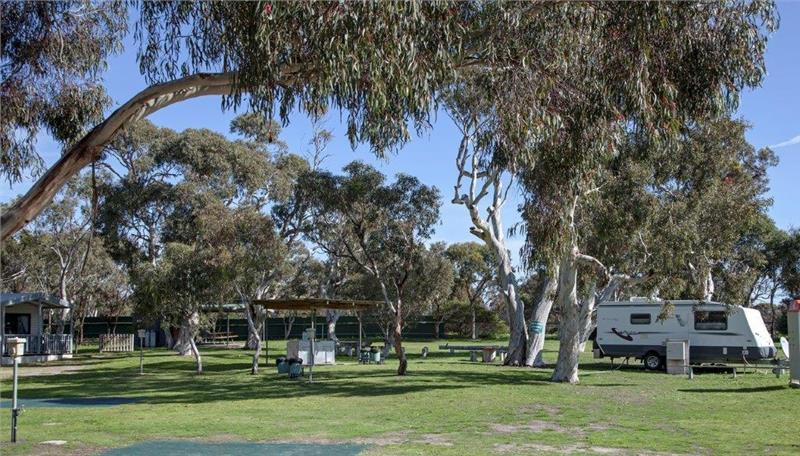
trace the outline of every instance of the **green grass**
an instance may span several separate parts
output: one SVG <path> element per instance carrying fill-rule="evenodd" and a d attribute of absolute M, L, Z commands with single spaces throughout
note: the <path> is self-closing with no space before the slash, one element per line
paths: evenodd
<path fill-rule="evenodd" d="M 766 368 L 758 373 L 697 375 L 694 379 L 644 371 L 638 366 L 613 371 L 605 360 L 592 360 L 588 352 L 583 358 L 580 386 L 549 383 L 550 369 L 519 369 L 469 362 L 468 355 L 438 352 L 438 342 L 408 343 L 408 353 L 418 354 L 424 344 L 434 349 L 427 359 L 411 355 L 408 377 L 393 376 L 396 363 L 392 358 L 386 365 L 357 365 L 342 357 L 338 366 L 317 367 L 313 385 L 276 375 L 274 365 L 255 376 L 249 375 L 250 353 L 241 350 L 203 349 L 206 374 L 194 375 L 193 360 L 160 350 L 146 352 L 145 376 L 138 376 L 138 354 L 114 355 L 85 352 L 66 364 L 87 364 L 86 370 L 21 378 L 21 398 L 120 396 L 144 397 L 144 402 L 107 408 L 30 408 L 20 417 L 20 444 L 8 445 L 9 409 L 0 412 L 2 454 L 91 454 L 141 441 L 185 438 L 212 441 L 261 441 L 356 442 L 372 444 L 367 454 L 421 454 L 466 455 L 534 453 L 545 454 L 590 448 L 635 454 L 642 452 L 708 454 L 800 454 L 800 434 L 795 430 L 800 410 L 800 391 L 788 389 L 786 376 L 778 380 Z M 0 392 L 6 399 L 9 394 L 8 368 L 3 368 Z M 47 440 L 67 440 L 65 447 L 52 447 L 38 443 Z M 556 343 L 548 340 L 546 360 L 554 360 Z"/>

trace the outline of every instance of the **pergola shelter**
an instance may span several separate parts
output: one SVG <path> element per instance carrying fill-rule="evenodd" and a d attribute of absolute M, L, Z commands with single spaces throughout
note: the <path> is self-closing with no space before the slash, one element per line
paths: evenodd
<path fill-rule="evenodd" d="M 309 381 L 313 381 L 313 374 L 316 328 L 315 324 L 317 311 L 322 309 L 355 311 L 357 316 L 359 312 L 375 309 L 384 303 L 380 301 L 356 300 L 338 299 L 316 298 L 297 298 L 293 299 L 276 299 L 256 300 L 250 301 L 254 305 L 259 305 L 268 310 L 312 311 L 311 327 L 313 335 L 310 340 L 310 346 Z M 357 348 L 357 352 L 359 359 L 361 352 L 363 330 L 361 320 L 362 319 L 358 318 L 359 326 L 359 338 Z M 266 346 L 266 357 L 268 360 L 269 350 L 269 338 L 267 333 L 265 338 Z M 268 330 L 268 324 L 264 326 Z"/>

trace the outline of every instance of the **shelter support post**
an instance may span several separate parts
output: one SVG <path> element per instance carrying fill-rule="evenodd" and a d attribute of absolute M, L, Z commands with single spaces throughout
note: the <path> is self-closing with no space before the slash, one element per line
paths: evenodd
<path fill-rule="evenodd" d="M 310 341 L 310 351 L 309 356 L 310 360 L 309 365 L 309 382 L 313 382 L 313 367 L 315 363 L 315 345 L 316 329 L 315 325 L 316 315 L 316 310 L 313 310 L 312 313 L 311 323 L 312 333 Z"/>
<path fill-rule="evenodd" d="M 362 344 L 362 324 L 360 315 L 357 311 L 356 313 L 358 324 L 358 336 L 357 355 L 357 359 L 360 363 L 361 358 Z"/>
<path fill-rule="evenodd" d="M 5 344 L 5 306 L 0 303 L 0 357 L 5 350 L 6 345 Z"/>
<path fill-rule="evenodd" d="M 266 364 L 265 368 L 269 369 L 269 313 L 265 308 L 266 315 L 264 323 L 264 330 L 265 352 L 265 364 Z"/>

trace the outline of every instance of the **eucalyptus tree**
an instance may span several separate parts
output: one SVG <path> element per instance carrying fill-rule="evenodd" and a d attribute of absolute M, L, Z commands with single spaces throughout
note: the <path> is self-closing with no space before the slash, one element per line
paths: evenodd
<path fill-rule="evenodd" d="M 92 235 L 90 198 L 85 180 L 77 179 L 69 184 L 61 193 L 59 197 L 29 228 L 31 234 L 38 237 L 39 250 L 34 254 L 42 256 L 45 262 L 45 270 L 49 272 L 49 292 L 56 294 L 62 304 L 70 306 L 73 301 L 72 292 L 83 279 L 82 275 L 87 256 L 90 252 L 89 248 Z M 58 320 L 58 332 L 63 334 L 66 322 L 70 319 L 70 308 L 65 308 L 60 313 Z"/>
<path fill-rule="evenodd" d="M 370 166 L 360 162 L 352 162 L 344 168 L 344 175 L 335 175 L 325 172 L 317 172 L 309 175 L 299 185 L 305 192 L 304 199 L 310 203 L 311 229 L 306 232 L 308 239 L 327 254 L 350 261 L 371 278 L 380 290 L 385 307 L 385 314 L 391 317 L 390 341 L 399 360 L 398 375 L 404 375 L 407 368 L 407 360 L 402 345 L 402 332 L 405 318 L 415 309 L 412 303 L 406 300 L 411 290 L 414 272 L 422 264 L 421 257 L 425 249 L 424 241 L 431 236 L 439 215 L 439 190 L 421 184 L 416 178 L 400 174 L 392 184 L 385 183 L 385 176 Z M 334 240 L 329 233 L 342 233 Z"/>
<path fill-rule="evenodd" d="M 800 230 L 794 229 L 789 232 L 789 237 L 782 243 L 778 246 L 781 265 L 780 280 L 782 288 L 789 297 L 800 298 Z"/>
<path fill-rule="evenodd" d="M 713 273 L 732 275 L 732 265 L 738 262 L 736 249 L 753 231 L 763 219 L 769 200 L 765 198 L 767 170 L 775 161 L 770 150 L 755 150 L 744 138 L 746 124 L 736 121 L 724 119 L 705 121 L 686 129 L 681 137 L 667 146 L 659 146 L 641 136 L 629 135 L 604 167 L 597 167 L 591 177 L 594 186 L 573 198 L 570 204 L 567 235 L 572 247 L 570 275 L 560 277 L 559 296 L 572 304 L 561 309 L 560 334 L 563 345 L 571 349 L 559 367 L 572 366 L 556 374 L 577 373 L 577 355 L 592 329 L 591 314 L 596 303 L 612 298 L 625 289 L 674 298 L 712 299 Z M 528 235 L 535 233 L 545 249 L 548 241 L 557 244 L 563 241 L 555 226 L 542 226 L 543 211 L 552 201 L 542 201 L 540 192 L 526 200 L 526 210 L 537 210 L 539 227 L 527 226 Z M 728 281 L 728 294 L 746 294 L 750 283 Z"/>
<path fill-rule="evenodd" d="M 663 280 L 658 286 L 671 295 L 709 300 L 720 294 L 714 277 L 727 277 L 728 288 L 721 297 L 733 297 L 733 302 L 743 303 L 750 290 L 750 280 L 738 281 L 731 278 L 736 273 L 751 237 L 763 230 L 767 209 L 772 201 L 767 197 L 768 183 L 768 169 L 776 163 L 775 155 L 768 149 L 755 149 L 745 138 L 746 124 L 740 121 L 723 119 L 703 122 L 687 130 L 683 138 L 669 149 L 651 150 L 656 159 L 651 166 L 651 192 L 655 205 L 648 219 L 644 238 L 649 247 L 651 265 Z"/>
<path fill-rule="evenodd" d="M 404 320 L 404 324 L 409 324 L 424 312 L 434 315 L 437 320 L 435 330 L 435 337 L 438 338 L 439 324 L 443 323 L 451 310 L 455 310 L 455 306 L 450 305 L 457 286 L 456 267 L 448 255 L 449 247 L 443 242 L 435 242 L 421 253 L 418 266 L 409 280 L 410 286 L 406 299 L 408 305 L 414 308 L 413 320 L 407 316 Z"/>
<path fill-rule="evenodd" d="M 155 320 L 164 320 L 180 328 L 179 340 L 176 346 L 181 355 L 192 355 L 195 360 L 197 374 L 203 373 L 202 355 L 197 347 L 195 340 L 203 326 L 207 324 L 201 311 L 203 307 L 217 298 L 219 289 L 223 284 L 223 272 L 218 266 L 217 252 L 200 243 L 190 245 L 179 242 L 167 242 L 163 256 L 155 265 L 147 262 L 139 263 L 134 270 L 137 285 L 132 296 L 137 314 Z"/>
<path fill-rule="evenodd" d="M 495 262 L 497 287 L 505 303 L 507 320 L 509 325 L 508 355 L 505 361 L 506 365 L 529 366 L 542 366 L 544 362 L 541 355 L 544 346 L 546 325 L 552 305 L 558 266 L 554 261 L 544 271 L 546 285 L 538 297 L 531 318 L 530 332 L 525 320 L 526 312 L 519 288 L 518 271 L 514 268 L 503 222 L 503 210 L 514 181 L 517 161 L 506 150 L 518 140 L 502 124 L 502 119 L 493 105 L 498 101 L 487 96 L 485 81 L 478 79 L 460 84 L 447 94 L 448 113 L 463 135 L 456 158 L 457 175 L 452 203 L 464 206 L 471 220 L 470 233 L 479 238 L 490 251 Z M 486 210 L 486 216 L 481 215 L 481 209 Z"/>
<path fill-rule="evenodd" d="M 476 311 L 478 306 L 484 304 L 484 294 L 495 282 L 496 261 L 488 247 L 484 244 L 480 244 L 473 242 L 450 244 L 444 254 L 452 263 L 455 275 L 455 285 L 460 295 L 466 298 L 471 314 L 471 339 L 477 339 L 476 318 Z"/>
<path fill-rule="evenodd" d="M 66 151 L 61 160 L 3 216 L 2 236 L 3 240 L 39 213 L 69 176 L 96 159 L 101 150 L 124 125 L 174 103 L 201 96 L 222 95 L 224 109 L 244 104 L 269 118 L 276 107 L 283 121 L 296 109 L 314 112 L 324 106 L 345 109 L 350 141 L 368 143 L 380 154 L 410 138 L 409 127 L 424 128 L 437 95 L 460 77 L 478 72 L 497 82 L 491 97 L 511 87 L 526 87 L 528 91 L 516 98 L 530 101 L 528 114 L 505 116 L 506 130 L 528 131 L 558 127 L 573 99 L 598 101 L 587 112 L 598 113 L 611 103 L 625 104 L 624 114 L 653 106 L 708 105 L 704 80 L 680 77 L 698 72 L 716 78 L 713 85 L 726 90 L 757 82 L 764 45 L 762 25 L 770 28 L 774 22 L 772 3 L 739 1 L 731 3 L 675 3 L 429 2 L 333 3 L 311 2 L 260 3 L 192 2 L 140 2 L 135 38 L 140 47 L 139 68 L 152 85 L 130 99 Z M 13 33 L 9 27 L 4 20 L 4 33 Z M 643 120 L 665 120 L 648 115 Z"/>
<path fill-rule="evenodd" d="M 162 234 L 165 221 L 175 202 L 174 181 L 180 177 L 176 163 L 165 158 L 165 147 L 179 135 L 171 129 L 157 127 L 145 119 L 127 126 L 104 150 L 103 160 L 97 165 L 108 172 L 109 178 L 98 183 L 98 192 L 102 200 L 99 204 L 96 225 L 116 260 L 130 268 L 140 261 L 156 262 L 163 250 Z"/>

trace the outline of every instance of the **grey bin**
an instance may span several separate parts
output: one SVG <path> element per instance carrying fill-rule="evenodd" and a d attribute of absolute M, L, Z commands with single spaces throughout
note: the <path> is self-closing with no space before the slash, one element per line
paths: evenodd
<path fill-rule="evenodd" d="M 381 362 L 381 352 L 376 349 L 370 353 L 371 361 L 372 362 L 378 364 L 382 363 Z"/>
<path fill-rule="evenodd" d="M 298 359 L 290 358 L 287 363 L 288 365 L 288 372 L 289 378 L 300 378 L 303 374 L 303 359 Z"/>
<path fill-rule="evenodd" d="M 289 372 L 289 364 L 286 357 L 277 357 L 276 362 L 277 370 L 278 374 L 288 374 Z"/>

